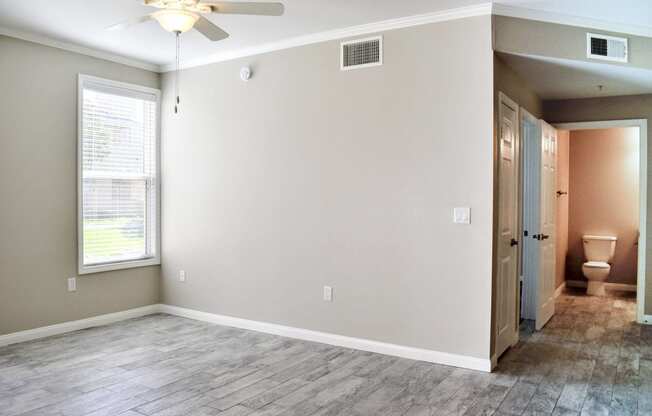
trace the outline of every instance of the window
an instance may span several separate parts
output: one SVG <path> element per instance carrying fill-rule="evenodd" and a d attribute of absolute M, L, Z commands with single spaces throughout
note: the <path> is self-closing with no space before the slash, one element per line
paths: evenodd
<path fill-rule="evenodd" d="M 160 264 L 159 189 L 159 150 L 158 146 L 160 91 L 149 88 L 80 75 L 78 111 L 79 122 L 78 163 L 78 220 L 79 274 L 158 264 Z"/>

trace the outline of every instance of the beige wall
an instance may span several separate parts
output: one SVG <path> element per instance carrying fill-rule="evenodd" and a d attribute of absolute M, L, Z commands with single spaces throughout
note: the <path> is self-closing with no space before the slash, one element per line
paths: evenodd
<path fill-rule="evenodd" d="M 638 155 L 639 151 L 638 128 L 612 128 L 614 129 L 580 130 L 570 132 L 570 215 L 568 237 L 568 251 L 567 280 L 584 280 L 581 268 L 584 259 L 581 235 L 612 235 L 618 238 L 611 272 L 607 281 L 615 283 L 636 284 L 637 252 L 636 242 L 638 238 L 639 209 L 638 205 L 639 167 Z"/>
<path fill-rule="evenodd" d="M 556 287 L 559 287 L 565 280 L 567 263 L 568 247 L 569 243 L 568 239 L 569 227 L 569 194 L 557 196 L 556 227 Z M 557 177 L 557 191 L 569 192 L 569 135 L 569 131 L 565 130 L 558 130 Z"/>
<path fill-rule="evenodd" d="M 652 95 L 641 95 L 637 96 L 611 97 L 588 99 L 553 101 L 544 102 L 544 117 L 550 122 L 569 122 L 632 119 L 643 119 L 652 120 Z M 646 287 L 645 314 L 652 314 L 652 266 L 652 229 L 649 221 L 652 217 L 650 214 L 652 193 L 649 188 L 652 181 L 648 180 L 648 218 L 646 242 L 647 249 L 646 258 L 647 267 L 646 274 Z M 652 166 L 651 160 L 652 150 L 648 145 L 648 166 Z"/>
<path fill-rule="evenodd" d="M 0 113 L 0 334 L 8 333 L 156 303 L 159 295 L 159 267 L 153 267 L 90 275 L 78 278 L 78 291 L 70 293 L 66 291 L 66 279 L 77 274 L 76 213 L 77 73 L 82 73 L 154 87 L 159 85 L 158 74 L 7 37 L 0 36 L 0 90 L 2 94 L 2 109 Z"/>
<path fill-rule="evenodd" d="M 384 32 L 384 66 L 359 70 L 339 71 L 339 40 L 185 70 L 182 74 L 181 114 L 174 117 L 169 93 L 164 104 L 163 260 L 162 298 L 165 303 L 226 315 L 489 359 L 492 246 L 492 151 L 490 133 L 492 126 L 492 59 L 489 16 Z M 457 206 L 472 206 L 472 225 L 452 224 L 452 209 Z M 245 83 L 238 78 L 239 69 L 248 63 L 253 69 L 253 78 Z M 334 302 L 322 301 L 322 286 L 334 287 Z M 163 76 L 164 91 L 172 91 L 172 74 Z M 187 272 L 186 283 L 176 279 L 180 268 Z"/>
<path fill-rule="evenodd" d="M 543 112 L 543 102 L 524 80 L 519 77 L 496 53 L 494 56 L 494 82 L 496 94 L 496 106 L 497 104 L 497 93 L 501 91 L 504 93 L 534 116 L 540 118 Z"/>
<path fill-rule="evenodd" d="M 652 38 L 627 35 L 586 28 L 501 16 L 494 16 L 494 47 L 497 51 L 515 54 L 533 55 L 591 62 L 596 62 L 587 58 L 586 53 L 586 32 L 592 32 L 628 38 L 629 62 L 625 64 L 614 62 L 608 62 L 609 65 L 614 65 L 652 69 Z"/>

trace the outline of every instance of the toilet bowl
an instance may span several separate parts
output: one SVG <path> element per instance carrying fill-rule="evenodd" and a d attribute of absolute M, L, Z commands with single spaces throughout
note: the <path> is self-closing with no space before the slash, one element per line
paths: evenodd
<path fill-rule="evenodd" d="M 588 279 L 587 292 L 588 295 L 597 296 L 605 296 L 605 283 L 611 270 L 611 266 L 609 263 L 613 259 L 617 238 L 612 236 L 604 236 L 586 235 L 582 237 L 583 243 L 584 253 L 587 260 L 582 266 L 583 275 Z"/>

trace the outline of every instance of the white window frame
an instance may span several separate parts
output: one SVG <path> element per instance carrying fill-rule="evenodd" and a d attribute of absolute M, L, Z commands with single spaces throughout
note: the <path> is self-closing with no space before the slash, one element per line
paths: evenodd
<path fill-rule="evenodd" d="M 161 90 L 138 85 L 110 80 L 83 74 L 78 74 L 78 93 L 77 116 L 78 120 L 77 167 L 77 197 L 78 201 L 77 214 L 78 275 L 157 265 L 161 265 L 161 156 L 160 147 L 161 125 Z M 133 91 L 133 92 L 151 94 L 156 97 L 156 126 L 155 143 L 156 165 L 156 213 L 153 226 L 156 234 L 154 256 L 142 259 L 122 261 L 92 265 L 85 265 L 83 249 L 84 245 L 83 234 L 83 173 L 82 169 L 83 155 L 83 129 L 82 125 L 83 119 L 82 113 L 83 109 L 83 90 L 86 83 L 99 84 L 106 87 Z"/>

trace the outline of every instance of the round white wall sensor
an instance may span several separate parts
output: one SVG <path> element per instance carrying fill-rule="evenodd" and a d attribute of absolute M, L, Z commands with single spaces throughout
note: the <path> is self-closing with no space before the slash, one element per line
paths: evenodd
<path fill-rule="evenodd" d="M 252 72 L 250 68 L 248 67 L 242 67 L 240 71 L 240 76 L 243 81 L 247 81 L 251 78 Z"/>

